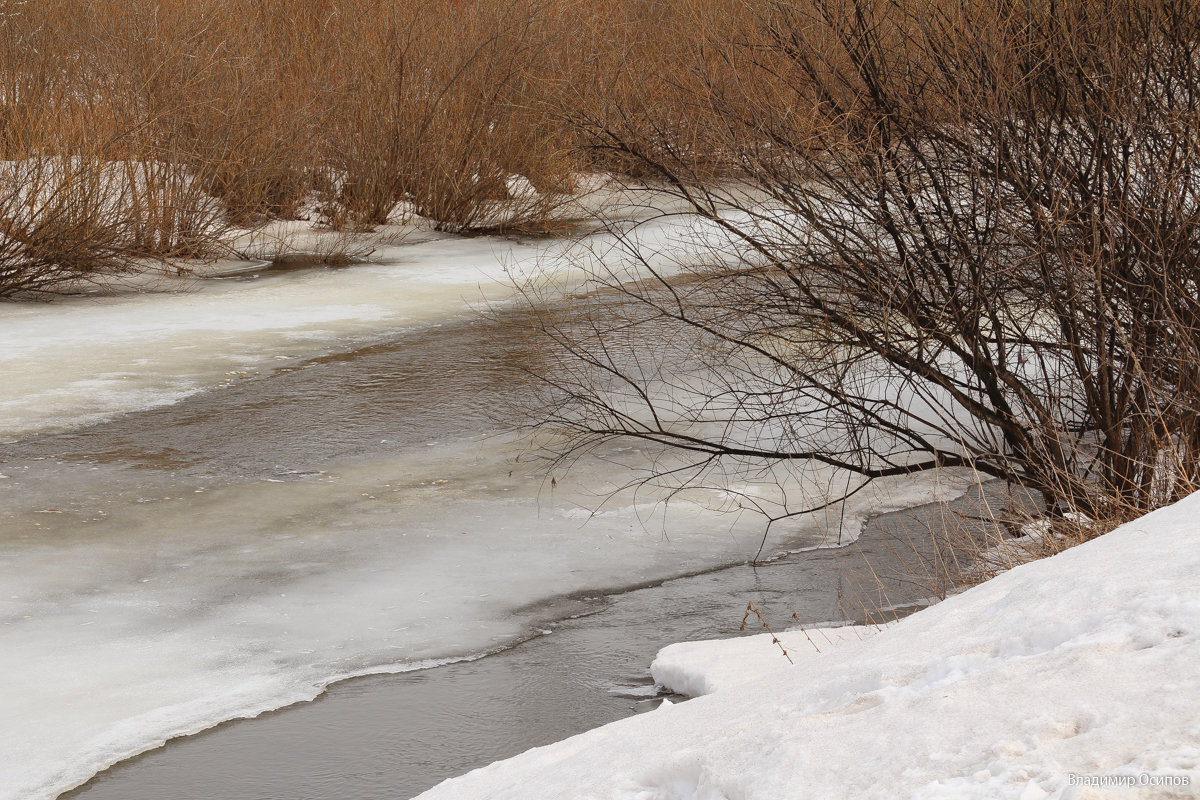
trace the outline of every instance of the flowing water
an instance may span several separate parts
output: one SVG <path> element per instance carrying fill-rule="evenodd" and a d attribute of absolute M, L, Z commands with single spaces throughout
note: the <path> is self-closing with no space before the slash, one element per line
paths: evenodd
<path fill-rule="evenodd" d="M 644 677 L 650 654 L 668 640 L 720 634 L 766 575 L 809 620 L 837 619 L 841 570 L 823 547 L 853 533 L 868 514 L 956 493 L 962 481 L 904 480 L 860 497 L 842 515 L 805 517 L 773 536 L 771 551 L 806 551 L 765 570 L 714 570 L 752 558 L 761 540 L 761 520 L 714 512 L 696 498 L 672 502 L 669 514 L 653 495 L 609 494 L 628 477 L 618 462 L 639 456 L 621 447 L 602 452 L 552 483 L 525 459 L 515 411 L 531 388 L 523 368 L 537 362 L 538 349 L 517 309 L 483 320 L 463 311 L 476 298 L 502 296 L 492 278 L 520 254 L 487 245 L 440 241 L 397 251 L 394 261 L 339 270 L 302 269 L 269 280 L 216 282 L 182 294 L 75 300 L 52 307 L 14 308 L 0 323 L 7 439 L 0 462 L 0 680 L 0 798 L 51 798 L 117 761 L 182 735 L 317 697 L 334 681 L 366 675 L 391 675 L 342 683 L 320 702 L 217 731 L 114 771 L 79 793 L 99 797 L 402 797 L 463 769 L 619 716 L 653 694 Z M 577 690 L 584 684 L 603 687 L 604 701 Z"/>

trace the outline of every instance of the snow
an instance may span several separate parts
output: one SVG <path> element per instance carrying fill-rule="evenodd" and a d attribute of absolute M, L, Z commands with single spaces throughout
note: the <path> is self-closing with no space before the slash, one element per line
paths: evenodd
<path fill-rule="evenodd" d="M 796 665 L 788 666 L 769 636 L 667 647 L 655 662 L 654 674 L 671 688 L 706 696 L 624 720 L 452 779 L 419 796 L 423 800 L 575 798 L 579 800 L 774 800 L 788 797 L 937 800 L 1083 800 L 1196 797 L 1200 780 L 1200 600 L 1194 580 L 1200 572 L 1200 493 L 1051 558 L 1022 565 L 866 638 L 849 631 L 834 647 L 815 651 L 798 631 L 782 637 Z"/>
<path fill-rule="evenodd" d="M 730 639 L 679 643 L 668 646 L 660 651 L 651 666 L 651 673 L 657 683 L 675 693 L 695 697 L 709 694 L 766 674 L 790 669 L 795 661 L 809 653 L 828 653 L 840 645 L 865 639 L 883 630 L 881 626 L 842 625 L 837 627 L 807 626 L 803 629 L 761 634 Z"/>

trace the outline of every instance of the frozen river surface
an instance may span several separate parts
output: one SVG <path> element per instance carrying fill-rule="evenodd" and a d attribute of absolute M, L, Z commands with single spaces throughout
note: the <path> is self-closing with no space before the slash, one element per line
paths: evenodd
<path fill-rule="evenodd" d="M 0 476 L 0 799 L 53 798 L 115 762 L 179 736 L 318 696 L 332 681 L 369 674 L 403 673 L 505 651 L 606 592 L 747 561 L 757 551 L 761 521 L 714 513 L 702 502 L 673 502 L 666 517 L 653 495 L 604 497 L 627 476 L 602 454 L 554 483 L 517 457 L 522 442 L 502 410 L 527 387 L 521 368 L 538 356 L 515 310 L 486 323 L 469 312 L 480 301 L 504 302 L 504 274 L 538 256 L 540 248 L 484 239 L 440 239 L 383 252 L 381 263 L 340 270 L 315 269 L 257 281 L 208 281 L 184 293 L 69 299 L 55 304 L 0 307 L 0 436 L 4 439 Z M 856 499 L 844 522 L 954 492 L 957 487 L 907 479 Z M 817 517 L 799 520 L 771 543 L 775 550 L 828 546 L 838 526 Z M 669 225 L 654 234 L 670 242 Z"/>

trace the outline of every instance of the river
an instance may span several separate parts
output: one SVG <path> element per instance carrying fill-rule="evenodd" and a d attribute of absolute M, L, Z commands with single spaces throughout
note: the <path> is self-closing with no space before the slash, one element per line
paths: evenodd
<path fill-rule="evenodd" d="M 837 585 L 847 568 L 821 548 L 850 543 L 868 515 L 959 493 L 962 477 L 904 479 L 858 497 L 845 513 L 805 517 L 772 535 L 769 553 L 795 552 L 764 572 L 741 566 L 756 553 L 763 527 L 757 518 L 717 513 L 700 500 L 672 502 L 668 512 L 654 493 L 608 495 L 624 481 L 628 448 L 604 450 L 550 483 L 537 464 L 518 458 L 526 444 L 512 410 L 530 387 L 524 369 L 539 351 L 502 281 L 523 258 L 544 263 L 545 244 L 441 238 L 391 249 L 374 264 L 202 282 L 183 291 L 91 298 L 3 309 L 0 404 L 6 411 L 0 478 L 0 621 L 4 643 L 0 651 L 0 798 L 52 798 L 120 760 L 222 722 L 313 700 L 335 682 L 366 675 L 394 676 L 342 683 L 324 700 L 195 739 L 249 753 L 240 767 L 219 756 L 165 778 L 174 789 L 117 787 L 116 797 L 406 796 L 449 774 L 627 713 L 653 694 L 644 673 L 653 649 L 669 640 L 721 634 L 766 573 L 807 622 L 842 618 Z M 332 762 L 351 750 L 380 765 L 388 752 L 433 765 L 415 772 L 368 768 L 354 759 L 317 769 L 329 790 L 240 788 L 236 774 L 266 775 L 264 742 L 284 742 L 304 714 L 354 696 L 341 724 L 367 732 L 357 745 L 323 721 L 302 735 Z M 608 706 L 581 692 L 553 691 L 551 675 L 574 687 L 586 675 L 613 690 Z M 494 706 L 489 723 L 463 725 L 448 697 Z M 110 777 L 156 763 L 148 756 L 83 790 L 100 798 Z M 196 789 L 199 773 L 228 786 L 226 793 Z M 436 757 L 413 752 L 418 741 L 439 741 Z M 361 792 L 349 791 L 348 776 L 370 772 Z M 498 305 L 488 320 L 471 311 L 483 300 Z M 260 742 L 258 751 L 236 743 L 242 731 Z M 531 660 L 545 667 L 535 674 L 510 665 Z M 699 606 L 709 608 L 703 622 L 688 622 Z M 404 724 L 380 727 L 397 714 Z"/>

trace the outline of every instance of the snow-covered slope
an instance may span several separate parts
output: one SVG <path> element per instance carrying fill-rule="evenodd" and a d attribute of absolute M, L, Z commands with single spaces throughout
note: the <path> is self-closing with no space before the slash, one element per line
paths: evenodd
<path fill-rule="evenodd" d="M 847 637 L 831 650 L 789 646 L 796 664 L 790 668 L 768 636 L 664 654 L 656 674 L 695 687 L 724 670 L 709 695 L 609 725 L 445 782 L 420 796 L 421 800 L 607 798 L 626 800 L 751 800 L 867 798 L 1078 800 L 1109 798 L 1192 798 L 1200 795 L 1200 498 L 1199 494 L 1055 557 L 1019 567 L 868 638 Z M 746 647 L 766 649 L 757 678 Z M 728 678 L 730 658 L 747 673 L 743 682 Z"/>

